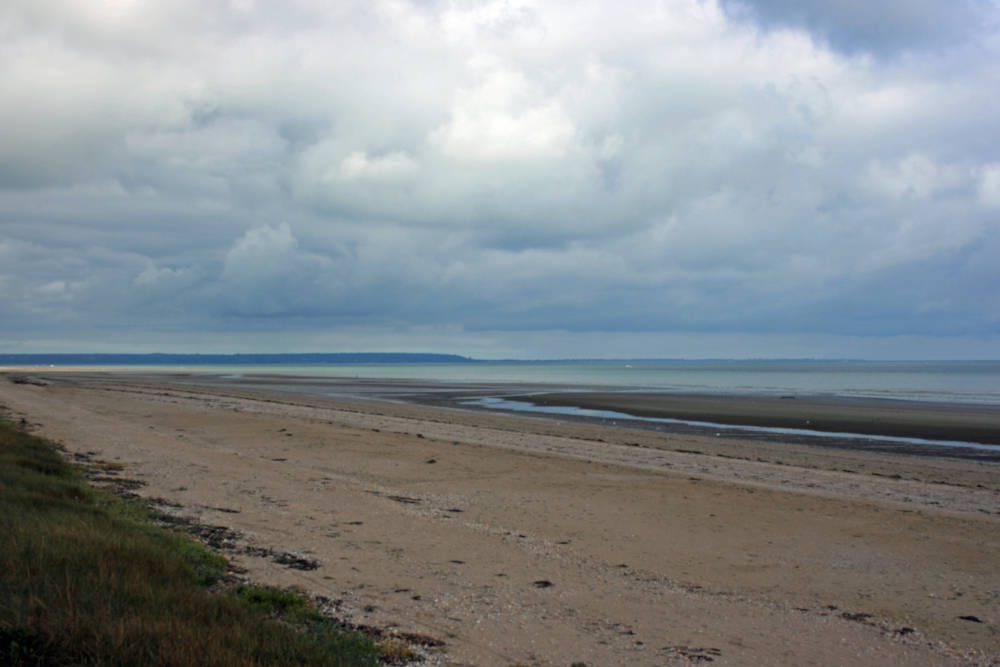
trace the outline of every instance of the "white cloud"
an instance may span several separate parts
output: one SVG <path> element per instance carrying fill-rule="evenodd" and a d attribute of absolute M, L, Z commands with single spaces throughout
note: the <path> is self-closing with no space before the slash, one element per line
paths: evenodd
<path fill-rule="evenodd" d="M 517 41 L 542 39 L 545 35 L 545 28 L 540 25 L 532 3 L 525 0 L 487 0 L 482 2 L 450 3 L 440 16 L 440 24 L 443 35 L 451 42 L 474 46 L 491 37 Z"/>
<path fill-rule="evenodd" d="M 575 134 L 574 125 L 556 99 L 546 98 L 541 91 L 534 89 L 522 73 L 502 69 L 490 68 L 473 89 L 457 91 L 450 121 L 432 134 L 431 139 L 447 156 L 460 160 L 527 160 L 556 158 L 564 155 Z"/>
<path fill-rule="evenodd" d="M 962 175 L 955 167 L 937 164 L 925 155 L 915 153 L 887 165 L 876 159 L 869 165 L 867 177 L 872 188 L 893 198 L 910 197 L 920 199 L 926 199 L 944 190 L 954 187 L 960 183 Z"/>
<path fill-rule="evenodd" d="M 1000 208 L 1000 164 L 996 163 L 983 166 L 980 176 L 978 192 L 979 198 L 983 205 L 992 208 Z"/>
<path fill-rule="evenodd" d="M 48 298 L 70 298 L 72 291 L 65 281 L 60 280 L 47 283 L 37 288 L 36 293 L 41 296 Z"/>
<path fill-rule="evenodd" d="M 267 275 L 284 271 L 289 265 L 289 259 L 294 257 L 298 244 L 287 222 L 282 222 L 276 227 L 259 227 L 247 231 L 226 254 L 224 265 L 224 275 L 238 280 L 252 278 L 259 275 Z"/>
<path fill-rule="evenodd" d="M 380 156 L 370 157 L 363 151 L 353 151 L 341 161 L 340 169 L 342 176 L 349 180 L 364 180 L 396 182 L 410 180 L 419 170 L 417 163 L 406 153 L 399 151 Z"/>

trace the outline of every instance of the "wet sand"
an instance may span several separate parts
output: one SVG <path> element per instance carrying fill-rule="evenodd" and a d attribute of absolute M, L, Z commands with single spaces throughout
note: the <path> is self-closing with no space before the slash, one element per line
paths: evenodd
<path fill-rule="evenodd" d="M 434 637 L 443 642 L 431 662 L 460 665 L 673 664 L 785 664 L 892 665 L 995 664 L 1000 654 L 1000 575 L 995 567 L 1000 540 L 1000 468 L 992 463 L 866 452 L 533 418 L 387 401 L 384 387 L 372 391 L 384 400 L 336 397 L 236 386 L 193 385 L 191 379 L 68 375 L 39 377 L 39 384 L 14 384 L 0 377 L 0 405 L 73 452 L 125 463 L 128 475 L 146 483 L 138 492 L 187 517 L 232 531 L 233 557 L 257 581 L 298 586 L 328 598 L 338 614 L 352 622 Z M 298 554 L 318 567 L 300 570 L 267 557 L 277 551 Z"/>
<path fill-rule="evenodd" d="M 740 425 L 922 439 L 932 441 L 949 441 L 1000 445 L 1000 407 L 996 406 L 835 397 L 786 397 L 617 392 L 566 392 L 512 396 L 539 406 L 567 406 L 598 410 L 617 411 L 641 417 L 663 418 Z M 917 447 L 911 451 L 900 442 L 893 451 L 918 455 L 923 450 Z M 1000 449 L 990 454 L 960 454 L 985 457 L 1000 462 Z M 851 447 L 840 438 L 834 446 Z M 822 445 L 824 441 L 816 440 L 810 444 Z"/>
<path fill-rule="evenodd" d="M 526 396 L 522 398 L 538 405 L 558 405 L 620 411 L 639 416 L 705 421 L 726 424 L 805 429 L 823 431 L 1000 444 L 1000 408 L 994 406 L 833 397 L 777 397 L 654 393 L 565 392 Z"/>

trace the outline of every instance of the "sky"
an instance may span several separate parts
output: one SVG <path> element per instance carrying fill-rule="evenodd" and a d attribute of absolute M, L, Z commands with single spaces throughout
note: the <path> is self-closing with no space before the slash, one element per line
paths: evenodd
<path fill-rule="evenodd" d="M 627 3 L 586 0 L 288 0 L 6 0 L 0 7 L 0 352 L 449 352 L 483 358 L 732 357 L 1000 358 L 1000 0 L 631 0 Z"/>

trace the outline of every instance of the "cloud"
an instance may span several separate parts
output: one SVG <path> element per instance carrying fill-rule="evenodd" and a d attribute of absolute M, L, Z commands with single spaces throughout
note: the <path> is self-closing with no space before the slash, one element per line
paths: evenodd
<path fill-rule="evenodd" d="M 980 200 L 984 206 L 992 208 L 1000 208 L 1000 164 L 992 163 L 983 166 L 981 172 L 978 192 Z"/>
<path fill-rule="evenodd" d="M 341 161 L 341 172 L 344 178 L 351 180 L 393 181 L 407 180 L 411 178 L 419 168 L 415 161 L 403 152 L 395 152 L 383 156 L 369 157 L 364 151 L 354 151 Z"/>
<path fill-rule="evenodd" d="M 480 351 L 472 333 L 499 349 L 515 338 L 541 345 L 538 332 L 560 331 L 581 341 L 609 332 L 642 340 L 688 332 L 770 336 L 834 333 L 845 336 L 996 336 L 1000 316 L 991 295 L 998 278 L 989 252 L 1000 249 L 1000 154 L 986 138 L 1000 134 L 998 9 L 991 3 L 887 3 L 875 11 L 855 3 L 644 1 L 623 6 L 602 2 L 291 2 L 279 12 L 261 3 L 61 3 L 17 0 L 0 13 L 0 338 L 25 340 L 84 332 L 182 331 L 203 342 L 210 333 L 294 334 L 313 341 L 349 328 L 386 341 L 396 332 L 442 330 Z"/>
<path fill-rule="evenodd" d="M 873 189 L 894 198 L 908 197 L 922 199 L 926 199 L 959 183 L 962 177 L 955 168 L 936 164 L 926 156 L 919 154 L 913 154 L 899 160 L 895 164 L 887 165 L 875 160 L 868 168 L 870 182 Z"/>
<path fill-rule="evenodd" d="M 458 160 L 485 161 L 506 160 L 533 160 L 559 157 L 565 153 L 575 133 L 575 128 L 557 101 L 547 100 L 537 91 L 532 90 L 523 73 L 492 69 L 482 77 L 475 89 L 457 91 L 449 122 L 433 132 L 430 138 L 446 156 Z"/>
<path fill-rule="evenodd" d="M 728 0 L 723 4 L 735 16 L 752 18 L 768 28 L 803 28 L 840 50 L 850 53 L 865 52 L 887 55 L 906 50 L 919 50 L 952 46 L 978 36 L 987 21 L 991 21 L 991 3 L 983 0 L 896 0 L 874 3 L 863 0 L 833 0 L 826 2 L 798 2 L 794 0 Z"/>
<path fill-rule="evenodd" d="M 281 223 L 275 227 L 265 226 L 248 230 L 225 254 L 219 282 L 219 311 L 241 317 L 297 316 L 326 311 L 329 306 L 325 301 L 336 296 L 339 286 L 335 263 L 328 257 L 300 249 L 288 223 Z"/>

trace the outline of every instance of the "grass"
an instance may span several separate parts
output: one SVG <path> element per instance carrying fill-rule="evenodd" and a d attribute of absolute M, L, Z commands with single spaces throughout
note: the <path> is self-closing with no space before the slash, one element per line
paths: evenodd
<path fill-rule="evenodd" d="M 61 457 L 52 444 L 23 432 L 9 422 L 0 423 L 0 664 L 25 665 L 377 665 L 383 657 L 379 646 L 363 635 L 346 631 L 335 621 L 324 616 L 301 595 L 268 587 L 207 588 L 225 576 L 226 560 L 202 545 L 154 526 L 142 506 L 89 487 L 78 471 Z"/>

